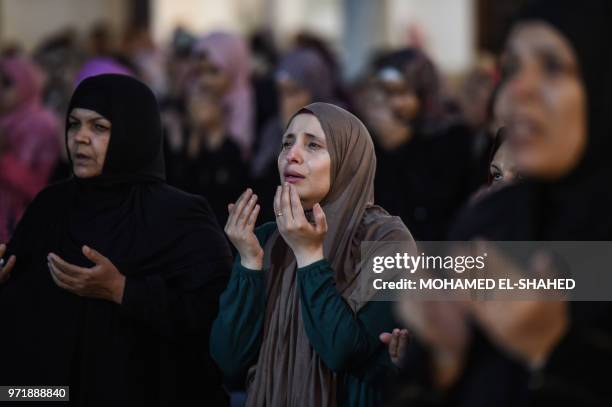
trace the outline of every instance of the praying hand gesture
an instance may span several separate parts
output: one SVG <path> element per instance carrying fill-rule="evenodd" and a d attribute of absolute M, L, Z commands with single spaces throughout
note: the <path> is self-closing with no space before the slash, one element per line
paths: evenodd
<path fill-rule="evenodd" d="M 229 216 L 225 226 L 224 230 L 230 240 L 240 254 L 242 266 L 248 268 L 255 270 L 261 270 L 263 265 L 263 250 L 254 233 L 254 226 L 261 207 L 257 203 L 257 197 L 250 188 L 241 195 L 235 204 L 229 204 L 228 207 Z"/>
<path fill-rule="evenodd" d="M 274 208 L 279 232 L 290 247 L 295 255 L 298 267 L 304 267 L 317 261 L 323 259 L 323 246 L 324 238 L 328 228 L 325 215 L 321 207 L 317 202 L 313 207 L 314 224 L 311 224 L 306 217 L 299 196 L 295 187 L 288 183 L 278 187 L 276 193 L 274 200 Z"/>
<path fill-rule="evenodd" d="M 121 304 L 125 285 L 125 277 L 113 264 L 110 260 L 91 248 L 83 246 L 82 251 L 85 256 L 96 265 L 90 268 L 81 267 L 68 263 L 55 254 L 51 253 L 47 256 L 49 270 L 54 281 L 58 286 L 77 295 L 85 297 L 102 299 Z"/>
<path fill-rule="evenodd" d="M 0 284 L 1 284 L 7 281 L 14 266 L 16 262 L 16 258 L 14 255 L 9 258 L 8 262 L 4 263 L 3 257 L 5 253 L 6 249 L 6 244 L 0 244 Z"/>

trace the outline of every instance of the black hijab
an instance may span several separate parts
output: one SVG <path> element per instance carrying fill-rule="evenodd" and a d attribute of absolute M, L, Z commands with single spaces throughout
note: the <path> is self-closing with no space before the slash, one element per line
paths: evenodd
<path fill-rule="evenodd" d="M 225 286 L 231 263 L 229 247 L 206 201 L 165 185 L 160 114 L 153 93 L 138 80 L 123 75 L 101 75 L 85 79 L 75 91 L 68 109 L 83 108 L 95 111 L 111 121 L 111 135 L 102 176 L 88 179 L 74 178 L 49 187 L 38 195 L 28 209 L 8 246 L 8 252 L 17 256 L 17 264 L 8 283 L 0 290 L 0 318 L 4 328 L 0 340 L 0 348 L 12 350 L 8 355 L 3 353 L 0 372 L 0 383 L 72 385 L 71 394 L 79 405 L 117 405 L 129 402 L 133 405 L 164 405 L 192 394 L 179 390 L 186 380 L 199 381 L 199 387 L 211 386 L 207 396 L 212 400 L 223 398 L 219 377 L 207 353 L 208 330 L 216 314 L 218 296 Z M 54 252 L 68 262 L 85 267 L 93 266 L 81 253 L 82 245 L 88 245 L 110 259 L 127 278 L 122 305 L 76 296 L 55 286 L 47 267 L 47 253 Z"/>
<path fill-rule="evenodd" d="M 531 179 L 502 189 L 464 211 L 456 223 L 450 235 L 451 240 L 468 240 L 477 236 L 494 240 L 610 240 L 612 236 L 612 219 L 609 209 L 612 205 L 612 191 L 609 187 L 612 171 L 609 156 L 612 152 L 612 119 L 610 115 L 612 108 L 609 98 L 612 93 L 612 56 L 605 41 L 612 37 L 612 30 L 609 24 L 612 14 L 610 2 L 599 0 L 577 3 L 570 0 L 553 1 L 532 1 L 515 22 L 534 21 L 543 21 L 553 26 L 570 42 L 578 62 L 587 97 L 587 144 L 581 160 L 573 170 L 561 179 L 550 181 Z"/>
<path fill-rule="evenodd" d="M 608 157 L 612 152 L 612 125 L 610 96 L 612 92 L 612 54 L 609 50 L 607 40 L 612 37 L 612 31 L 609 22 L 612 16 L 612 4 L 604 0 L 577 2 L 570 0 L 532 1 L 517 21 L 543 21 L 550 24 L 569 40 L 577 58 L 587 97 L 587 146 L 577 166 L 561 179 L 551 181 L 528 179 L 500 189 L 463 211 L 451 231 L 449 240 L 461 241 L 482 238 L 494 241 L 515 241 L 547 240 L 551 241 L 612 240 L 612 191 L 609 184 L 612 177 L 612 170 Z M 532 405 L 565 404 L 587 404 L 588 396 L 605 394 L 609 388 L 605 375 L 600 374 L 602 368 L 609 365 L 612 355 L 609 350 L 610 331 L 610 303 L 594 302 L 570 303 L 570 329 L 552 354 L 543 370 L 542 377 L 552 379 L 527 396 L 526 392 L 528 376 L 516 362 L 497 350 L 476 330 L 475 336 L 482 339 L 473 346 L 469 362 L 471 366 L 464 376 L 462 390 L 469 405 L 489 405 L 491 400 L 505 391 L 520 397 L 524 406 L 528 397 Z M 479 377 L 508 375 L 514 379 L 501 381 L 495 386 L 484 386 L 485 379 Z M 505 399 L 503 405 L 516 405 Z"/>

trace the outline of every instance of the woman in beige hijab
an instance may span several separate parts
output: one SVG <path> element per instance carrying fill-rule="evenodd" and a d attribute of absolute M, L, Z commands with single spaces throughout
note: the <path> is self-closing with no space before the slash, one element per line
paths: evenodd
<path fill-rule="evenodd" d="M 389 303 L 369 301 L 375 293 L 365 274 L 361 279 L 361 242 L 402 241 L 408 250 L 414 250 L 414 242 L 410 233 L 401 221 L 373 203 L 376 160 L 370 135 L 359 119 L 339 107 L 324 103 L 313 103 L 296 113 L 284 134 L 278 164 L 281 182 L 274 199 L 275 221 L 253 230 L 260 209 L 255 194 L 248 188 L 229 209 L 230 214 L 225 230 L 238 252 L 230 282 L 220 301 L 220 312 L 214 324 L 211 340 L 211 354 L 228 379 L 238 380 L 246 378 L 247 406 L 370 406 L 380 404 L 385 374 L 393 369 L 386 347 L 379 341 L 379 334 L 394 327 Z"/>

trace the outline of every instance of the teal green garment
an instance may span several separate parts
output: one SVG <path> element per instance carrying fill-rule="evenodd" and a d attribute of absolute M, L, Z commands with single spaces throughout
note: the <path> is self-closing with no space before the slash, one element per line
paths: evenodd
<path fill-rule="evenodd" d="M 391 362 L 386 348 L 379 340 L 379 333 L 389 332 L 397 326 L 392 316 L 390 302 L 370 302 L 355 315 L 336 288 L 333 277 L 334 273 L 329 263 L 324 259 L 298 270 L 298 288 L 301 302 L 303 321 L 306 332 L 312 346 L 326 366 L 339 374 L 338 404 L 342 406 L 376 406 L 382 404 L 382 392 L 390 375 L 396 373 L 396 369 Z M 263 271 L 250 270 L 241 266 L 239 256 L 235 262 L 228 287 L 221 296 L 219 314 L 213 325 L 210 343 L 211 355 L 228 379 L 236 380 L 244 377 L 248 368 L 256 363 L 262 339 L 266 299 Z M 276 229 L 276 223 L 268 223 L 256 229 L 255 234 L 262 245 Z"/>

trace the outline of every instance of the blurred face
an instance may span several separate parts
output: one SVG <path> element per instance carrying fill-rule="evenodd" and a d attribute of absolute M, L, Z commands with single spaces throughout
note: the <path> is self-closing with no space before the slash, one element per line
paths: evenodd
<path fill-rule="evenodd" d="M 386 97 L 387 106 L 391 111 L 395 118 L 403 122 L 409 122 L 413 120 L 418 116 L 420 109 L 420 102 L 416 94 L 406 81 L 402 80 L 390 80 L 381 82 L 382 89 Z"/>
<path fill-rule="evenodd" d="M 278 158 L 278 165 L 281 182 L 289 182 L 295 186 L 305 209 L 312 209 L 315 203 L 320 203 L 330 191 L 330 177 L 331 159 L 327 147 L 325 135 L 318 119 L 313 114 L 299 114 L 291 122 L 287 130 L 283 136 L 281 153 Z"/>
<path fill-rule="evenodd" d="M 205 129 L 215 126 L 221 123 L 223 118 L 223 112 L 219 98 L 215 96 L 203 86 L 197 86 L 189 92 L 187 100 L 188 113 L 191 124 L 195 127 Z"/>
<path fill-rule="evenodd" d="M 288 78 L 277 79 L 277 86 L 280 102 L 281 112 L 284 124 L 287 125 L 293 114 L 303 107 L 311 103 L 312 99 L 310 93 L 294 81 Z"/>
<path fill-rule="evenodd" d="M 516 162 L 507 142 L 504 142 L 497 150 L 490 165 L 490 173 L 492 182 L 491 186 L 498 186 L 505 185 L 514 181 L 518 176 Z"/>
<path fill-rule="evenodd" d="M 230 80 L 228 75 L 219 67 L 211 62 L 208 58 L 202 57 L 198 62 L 199 82 L 201 87 L 207 91 L 218 97 L 223 96 L 230 87 Z"/>
<path fill-rule="evenodd" d="M 98 176 L 102 174 L 111 133 L 111 122 L 96 112 L 88 109 L 74 108 L 70 113 L 67 133 L 68 137 L 68 147 L 73 166 L 73 171 L 76 177 L 81 178 L 89 178 Z"/>
<path fill-rule="evenodd" d="M 567 40 L 551 26 L 545 23 L 535 22 L 522 24 L 515 28 L 509 39 L 505 54 L 502 59 L 502 67 L 504 71 L 505 83 L 499 94 L 501 108 L 499 117 L 507 126 L 509 143 L 514 153 L 517 166 L 522 174 L 548 179 L 557 179 L 568 173 L 576 166 L 582 155 L 586 144 L 586 94 L 579 72 L 578 62 Z"/>

